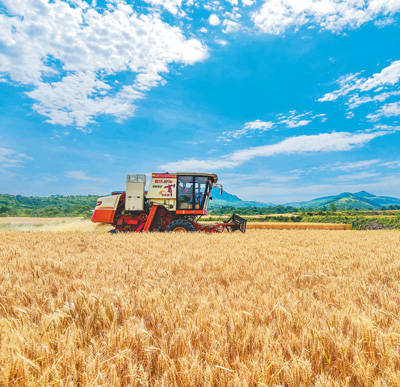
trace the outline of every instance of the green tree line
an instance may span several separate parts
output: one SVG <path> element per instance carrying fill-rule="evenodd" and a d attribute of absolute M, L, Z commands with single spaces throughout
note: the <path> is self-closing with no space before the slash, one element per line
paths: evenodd
<path fill-rule="evenodd" d="M 48 197 L 26 196 L 18 195 L 0 194 L 0 216 L 4 217 L 8 216 L 47 217 L 90 217 L 93 210 L 96 204 L 98 196 L 92 195 L 80 196 L 82 195 L 70 195 L 66 196 L 62 195 L 53 195 Z"/>

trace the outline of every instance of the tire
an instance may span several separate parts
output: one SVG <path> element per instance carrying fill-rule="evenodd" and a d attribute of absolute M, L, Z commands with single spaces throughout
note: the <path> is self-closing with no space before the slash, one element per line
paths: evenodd
<path fill-rule="evenodd" d="M 169 232 L 194 232 L 196 231 L 194 225 L 190 222 L 186 220 L 177 220 L 173 221 L 167 226 L 166 231 Z"/>

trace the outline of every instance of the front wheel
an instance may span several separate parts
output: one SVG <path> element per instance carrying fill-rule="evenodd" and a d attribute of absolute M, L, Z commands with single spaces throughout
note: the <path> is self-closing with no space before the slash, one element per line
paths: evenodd
<path fill-rule="evenodd" d="M 171 232 L 193 232 L 196 230 L 195 229 L 194 225 L 190 222 L 186 220 L 176 220 L 174 221 L 173 221 L 167 226 L 166 231 Z"/>

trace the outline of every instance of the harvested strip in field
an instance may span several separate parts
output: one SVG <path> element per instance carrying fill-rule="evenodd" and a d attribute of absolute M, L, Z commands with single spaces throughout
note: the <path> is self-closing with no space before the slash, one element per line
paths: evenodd
<path fill-rule="evenodd" d="M 270 229 L 285 230 L 352 230 L 352 224 L 345 224 L 323 223 L 294 223 L 284 222 L 280 223 L 270 222 L 261 222 L 259 223 L 247 223 L 247 229 L 262 229 L 266 230 Z"/>
<path fill-rule="evenodd" d="M 0 230 L 21 231 L 33 231 L 56 232 L 93 232 L 102 233 L 107 232 L 113 228 L 112 226 L 105 224 L 97 224 L 93 223 L 88 219 L 77 217 L 56 217 L 52 218 L 30 217 L 7 217 L 1 218 L 0 216 Z"/>

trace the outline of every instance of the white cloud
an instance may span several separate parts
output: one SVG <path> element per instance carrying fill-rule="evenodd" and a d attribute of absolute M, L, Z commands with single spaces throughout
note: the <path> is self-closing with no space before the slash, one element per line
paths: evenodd
<path fill-rule="evenodd" d="M 174 15 L 176 15 L 180 9 L 182 5 L 182 0 L 145 0 L 146 2 L 151 4 L 154 6 L 161 6 L 165 8 L 167 10 Z"/>
<path fill-rule="evenodd" d="M 256 26 L 264 32 L 272 34 L 280 34 L 291 28 L 296 28 L 305 25 L 315 25 L 322 29 L 329 30 L 333 32 L 340 32 L 347 28 L 356 28 L 369 21 L 384 17 L 386 19 L 400 11 L 400 2 L 397 0 L 383 1 L 385 0 L 346 0 L 342 1 L 334 0 L 264 0 L 262 7 L 251 15 Z"/>
<path fill-rule="evenodd" d="M 319 117 L 323 123 L 326 121 L 326 114 L 314 114 L 310 112 L 299 114 L 294 110 L 286 114 L 277 114 L 275 121 L 265 121 L 257 120 L 245 123 L 243 128 L 237 130 L 225 131 L 222 134 L 217 140 L 220 141 L 232 141 L 232 139 L 238 139 L 244 136 L 250 137 L 255 134 L 257 134 L 282 126 L 290 128 L 302 127 L 307 125 Z"/>
<path fill-rule="evenodd" d="M 38 113 L 47 116 L 49 122 L 55 124 L 84 126 L 91 122 L 100 114 L 109 114 L 121 119 L 134 115 L 136 99 L 144 97 L 144 91 L 163 83 L 162 74 L 169 72 L 169 65 L 175 63 L 190 65 L 207 58 L 207 49 L 199 40 L 186 38 L 181 30 L 162 21 L 157 13 L 139 14 L 129 5 L 122 1 L 109 2 L 106 9 L 100 11 L 81 0 L 75 0 L 73 6 L 65 0 L 55 0 L 51 3 L 46 0 L 3 0 L 4 5 L 11 16 L 0 14 L 0 45 L 4 46 L 0 53 L 0 73 L 15 82 L 34 87 L 27 95 L 36 100 L 34 108 Z M 118 88 L 112 79 L 119 73 L 127 71 L 137 78 L 130 83 Z M 167 3 L 179 5 L 180 1 L 172 1 Z"/>
<path fill-rule="evenodd" d="M 78 170 L 76 171 L 70 171 L 65 173 L 65 175 L 66 177 L 78 180 L 85 181 L 90 181 L 97 182 L 104 181 L 104 179 L 103 178 L 99 178 L 88 176 L 85 172 Z"/>
<path fill-rule="evenodd" d="M 240 29 L 240 24 L 237 22 L 231 20 L 225 19 L 222 24 L 224 28 L 223 31 L 225 33 L 229 33 L 237 31 Z"/>
<path fill-rule="evenodd" d="M 274 124 L 271 122 L 267 121 L 255 120 L 256 121 L 247 122 L 244 127 L 245 129 L 250 130 L 262 130 L 264 131 L 270 129 Z"/>
<path fill-rule="evenodd" d="M 211 14 L 208 20 L 210 25 L 215 26 L 216 26 L 220 24 L 220 20 L 218 16 L 214 14 Z"/>
<path fill-rule="evenodd" d="M 229 131 L 224 131 L 221 136 L 216 140 L 221 141 L 230 141 L 233 139 L 237 139 L 242 137 L 251 135 L 255 133 L 262 133 L 274 127 L 274 123 L 269 121 L 254 120 L 254 121 L 245 123 L 245 125 L 241 129 Z"/>
<path fill-rule="evenodd" d="M 220 39 L 217 39 L 214 41 L 218 44 L 222 46 L 227 46 L 229 44 L 228 41 Z"/>
<path fill-rule="evenodd" d="M 146 11 L 142 12 L 143 6 L 122 0 L 107 1 L 105 6 L 96 6 L 95 2 L 75 0 L 1 0 L 5 11 L 0 16 L 0 82 L 7 80 L 32 88 L 27 94 L 34 100 L 33 109 L 46 117 L 49 123 L 82 127 L 94 122 L 99 115 L 106 114 L 121 120 L 134 115 L 137 103 L 152 88 L 165 84 L 164 76 L 174 64 L 190 65 L 205 59 L 208 55 L 207 48 L 199 39 L 189 37 L 183 32 L 190 30 L 194 10 L 202 8 L 210 11 L 209 23 L 215 26 L 219 25 L 224 33 L 236 32 L 243 27 L 238 21 L 249 12 L 248 6 L 255 4 L 254 0 L 239 0 L 195 2 L 191 0 L 144 0 L 147 4 Z M 252 14 L 257 26 L 267 32 L 280 33 L 290 26 L 297 26 L 309 23 L 319 23 L 323 28 L 340 30 L 345 27 L 355 27 L 365 21 L 383 15 L 389 17 L 400 9 L 399 0 L 367 0 L 363 3 L 359 0 L 265 0 L 260 9 Z M 364 82 L 363 90 L 396 83 L 400 76 L 400 60 Z M 178 19 L 169 24 L 164 20 L 160 6 Z M 119 85 L 115 80 L 120 73 L 127 73 L 131 80 Z M 309 117 L 287 124 L 289 127 L 306 126 Z M 337 92 L 332 92 L 319 100 L 333 100 L 338 98 Z M 355 96 L 353 104 L 366 103 L 363 95 L 357 100 Z M 354 85 L 351 79 L 345 79 L 345 86 L 351 89 Z M 214 42 L 223 45 L 227 43 L 220 39 Z M 207 33 L 207 28 L 201 27 L 200 33 Z M 382 93 L 377 102 L 389 94 Z M 356 74 L 354 82 L 361 81 Z"/>
<path fill-rule="evenodd" d="M 345 98 L 345 103 L 349 109 L 354 109 L 364 104 L 373 102 L 379 105 L 392 98 L 400 95 L 399 85 L 400 77 L 400 59 L 391 63 L 381 71 L 367 78 L 360 75 L 362 73 L 352 74 L 340 78 L 337 82 L 340 87 L 336 90 L 326 94 L 317 101 L 321 102 L 334 101 L 342 97 Z M 384 117 L 394 117 L 400 115 L 400 102 L 391 102 L 385 104 L 378 109 L 375 113 L 367 115 L 367 120 L 376 121 Z M 346 118 L 352 118 L 355 114 L 351 111 L 347 111 Z"/>
<path fill-rule="evenodd" d="M 337 177 L 337 180 L 344 181 L 351 181 L 358 180 L 369 179 L 374 178 L 380 176 L 380 173 L 366 172 L 359 172 L 361 173 L 350 174 L 344 175 Z"/>
<path fill-rule="evenodd" d="M 263 170 L 258 173 L 253 174 L 251 173 L 229 173 L 225 172 L 223 175 L 224 186 L 226 184 L 234 183 L 239 181 L 242 184 L 248 185 L 249 183 L 252 184 L 259 181 L 263 182 L 267 181 L 277 183 L 284 183 L 300 179 L 299 176 L 295 174 L 287 175 L 278 174 L 274 174 L 267 170 Z"/>
<path fill-rule="evenodd" d="M 327 121 L 327 117 L 325 113 L 319 114 L 314 114 L 311 112 L 301 113 L 301 114 L 294 110 L 293 110 L 286 114 L 277 114 L 277 120 L 276 124 L 285 126 L 289 128 L 294 128 L 306 126 L 314 120 L 318 118 L 323 122 Z"/>
<path fill-rule="evenodd" d="M 338 90 L 326 94 L 317 101 L 322 102 L 333 101 L 341 97 L 347 96 L 349 93 L 356 92 L 365 92 L 379 88 L 379 92 L 383 86 L 394 86 L 400 79 L 400 60 L 398 60 L 393 62 L 388 66 L 384 68 L 381 72 L 375 74 L 368 78 L 360 77 L 360 73 L 352 74 L 342 77 L 337 81 L 340 87 Z M 387 94 L 383 93 L 377 100 L 388 98 L 391 94 Z M 358 94 L 354 100 L 350 100 L 350 104 L 360 101 Z M 364 101 L 369 103 L 369 100 Z"/>
<path fill-rule="evenodd" d="M 305 174 L 310 174 L 316 172 L 326 171 L 330 172 L 334 172 L 338 171 L 347 172 L 365 169 L 377 166 L 385 166 L 382 164 L 380 159 L 375 159 L 371 160 L 364 160 L 352 162 L 339 162 L 321 165 L 305 169 L 295 169 L 290 172 L 298 175 Z"/>
<path fill-rule="evenodd" d="M 356 89 L 355 88 L 354 84 L 358 83 L 358 79 L 359 73 L 356 74 L 348 74 L 350 75 L 340 77 L 337 81 L 340 87 L 338 90 L 331 92 L 327 93 L 322 97 L 318 99 L 318 102 L 330 102 L 338 99 L 338 98 L 346 95 L 352 91 Z"/>
<path fill-rule="evenodd" d="M 242 18 L 242 15 L 240 11 L 239 13 L 239 9 L 238 7 L 234 7 L 231 12 L 229 11 L 225 12 L 223 15 L 225 19 L 229 19 L 235 21 L 237 21 Z"/>
<path fill-rule="evenodd" d="M 282 124 L 290 128 L 305 126 L 312 122 L 312 117 L 310 117 L 311 113 L 297 114 L 297 112 L 295 111 L 290 111 L 288 115 L 281 115 L 283 114 L 278 115 L 279 120 L 279 124 Z"/>
<path fill-rule="evenodd" d="M 220 11 L 224 9 L 224 7 L 225 6 L 221 5 L 220 1 L 216 0 L 214 0 L 209 1 L 204 1 L 202 4 L 204 9 L 208 11 L 213 11 L 215 12 Z M 200 2 L 195 5 L 200 6 Z"/>
<path fill-rule="evenodd" d="M 374 159 L 372 160 L 365 160 L 353 162 L 343 163 L 344 162 L 339 162 L 335 164 L 329 166 L 327 169 L 333 170 L 348 171 L 357 169 L 361 169 L 370 167 L 379 163 L 381 161 L 378 159 Z"/>
<path fill-rule="evenodd" d="M 352 162 L 336 162 L 336 163 L 313 167 L 306 170 L 297 170 L 297 172 L 302 173 L 308 173 L 316 171 L 349 171 L 367 168 L 376 165 L 380 163 L 380 159 L 374 159 L 372 160 L 364 160 Z"/>
<path fill-rule="evenodd" d="M 382 167 L 394 169 L 400 168 L 400 161 L 397 160 L 393 161 L 387 161 L 383 162 L 379 159 L 373 159 L 371 160 L 364 160 L 352 162 L 338 162 L 310 168 L 304 170 L 300 169 L 296 169 L 291 171 L 291 173 L 300 174 L 312 173 L 316 171 L 339 171 L 348 172 L 352 171 L 365 169 L 373 167 Z"/>
<path fill-rule="evenodd" d="M 393 85 L 397 83 L 400 78 L 400 60 L 392 62 L 392 64 L 385 68 L 379 73 L 374 74 L 373 76 L 361 82 L 358 88 L 362 91 L 367 91 L 381 86 L 388 85 Z"/>
<path fill-rule="evenodd" d="M 23 153 L 20 153 L 12 149 L 4 147 L 0 147 L 0 167 L 7 168 L 18 167 L 22 167 L 23 162 L 27 160 L 34 160 L 29 156 Z"/>
<path fill-rule="evenodd" d="M 386 167 L 388 168 L 392 168 L 392 169 L 396 168 L 400 168 L 400 161 L 396 160 L 398 161 L 391 161 L 383 163 L 381 165 Z"/>
<path fill-rule="evenodd" d="M 395 96 L 400 95 L 400 91 L 392 91 L 390 92 L 385 92 L 378 94 L 374 96 L 364 96 L 362 97 L 358 94 L 353 95 L 350 99 L 349 97 L 348 105 L 350 109 L 353 109 L 358 107 L 363 104 L 371 102 L 383 102 L 389 98 Z"/>
<path fill-rule="evenodd" d="M 376 121 L 381 118 L 384 117 L 391 117 L 400 116 L 400 102 L 395 102 L 394 103 L 384 104 L 380 109 L 379 108 L 375 114 L 370 114 L 366 117 L 372 121 Z"/>
<path fill-rule="evenodd" d="M 224 156 L 218 159 L 210 159 L 206 160 L 190 159 L 173 162 L 168 163 L 160 166 L 160 169 L 172 171 L 185 170 L 211 170 L 236 167 L 248 161 L 258 157 L 269 157 L 281 154 L 299 154 L 313 152 L 321 152 L 348 151 L 358 146 L 362 146 L 375 138 L 389 134 L 394 133 L 394 130 L 381 131 L 361 132 L 354 133 L 344 132 L 338 132 L 326 133 L 315 135 L 306 135 L 290 137 L 278 143 L 239 150 Z"/>

